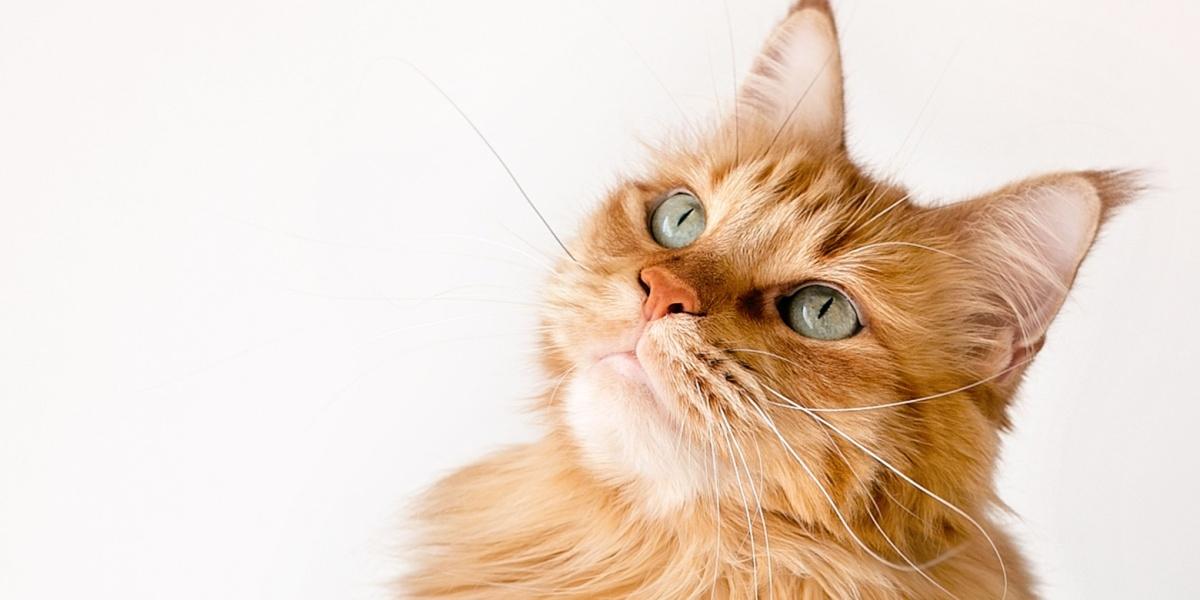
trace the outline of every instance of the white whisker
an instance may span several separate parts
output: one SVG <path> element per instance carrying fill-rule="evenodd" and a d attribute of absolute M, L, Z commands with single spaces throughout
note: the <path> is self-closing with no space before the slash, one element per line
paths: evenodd
<path fill-rule="evenodd" d="M 751 550 L 750 555 L 752 566 L 752 580 L 756 587 L 759 581 L 758 572 L 758 564 L 754 529 L 749 506 L 749 500 L 745 491 L 737 461 L 731 460 L 735 477 L 744 510 Z M 722 430 L 721 423 L 717 423 L 718 429 L 721 429 L 729 448 L 733 451 L 734 443 L 728 425 L 728 420 L 723 410 L 718 411 L 726 427 Z M 751 476 L 747 471 L 747 477 Z"/>
<path fill-rule="evenodd" d="M 781 443 L 788 454 L 799 463 L 806 474 L 814 483 L 825 498 L 838 519 L 857 546 L 873 558 L 885 565 L 898 570 L 907 571 L 910 567 L 891 561 L 880 555 L 866 544 L 853 529 L 832 496 L 811 468 L 787 441 L 767 414 L 757 404 L 751 403 L 752 407 L 756 410 Z"/>
<path fill-rule="evenodd" d="M 899 246 L 912 247 L 929 251 L 947 256 L 978 267 L 983 268 L 979 263 L 945 250 L 917 243 L 905 241 L 882 241 L 867 244 L 854 248 L 844 253 L 842 257 L 852 256 L 861 252 L 878 247 Z"/>
<path fill-rule="evenodd" d="M 510 251 L 518 255 L 531 260 L 533 264 L 554 275 L 553 262 L 546 263 L 546 257 L 532 254 L 514 246 L 479 236 L 463 234 L 437 234 L 430 237 L 458 239 L 473 241 Z M 509 233 L 515 236 L 510 230 Z"/>
<path fill-rule="evenodd" d="M 994 374 L 972 383 L 955 389 L 926 396 L 907 400 L 868 406 L 839 408 L 812 408 L 806 409 L 812 412 L 828 413 L 843 412 L 857 412 L 895 407 L 931 400 L 956 394 L 979 386 L 999 378 L 1031 361 L 1032 357 L 1023 361 L 1018 362 Z"/>
<path fill-rule="evenodd" d="M 713 502 L 715 509 L 715 541 L 714 550 L 713 583 L 710 592 L 710 600 L 715 599 L 715 593 L 720 574 L 720 566 L 721 544 L 720 540 L 722 523 L 720 511 L 720 497 L 719 474 L 715 445 L 711 421 L 708 426 L 709 444 L 712 458 L 713 490 Z"/>
<path fill-rule="evenodd" d="M 562 375 L 558 379 L 549 396 L 547 402 L 549 404 L 553 404 L 559 390 L 563 383 L 570 374 L 578 369 L 578 365 L 574 365 L 564 371 Z"/>
<path fill-rule="evenodd" d="M 883 409 L 912 404 L 949 396 L 974 388 L 994 380 L 1032 361 L 1032 357 L 1025 360 L 1017 362 L 987 377 L 951 390 L 921 397 L 886 403 L 864 406 L 828 408 L 806 407 L 801 408 L 797 405 L 784 404 L 776 402 L 770 402 L 773 405 L 794 410 L 802 410 L 817 413 L 833 413 L 856 412 Z M 795 366 L 801 365 L 783 356 L 763 350 L 740 348 L 736 348 L 729 351 L 753 353 L 769 356 L 786 362 Z"/>
<path fill-rule="evenodd" d="M 745 455 L 742 451 L 742 447 L 733 435 L 733 427 L 730 423 L 730 418 L 725 414 L 725 410 L 721 410 L 720 414 L 725 426 L 725 436 L 731 448 L 738 455 L 733 457 L 733 474 L 737 476 L 738 484 L 738 491 L 742 497 L 742 505 L 746 515 L 746 528 L 750 533 L 750 558 L 754 571 L 752 578 L 756 591 L 758 587 L 758 554 L 755 548 L 754 523 L 750 517 L 750 503 L 742 486 L 742 476 L 738 475 L 738 457 L 742 458 L 742 465 L 746 475 L 746 484 L 750 484 L 750 492 L 758 506 L 758 515 L 762 524 L 763 535 L 767 536 L 767 520 L 762 515 L 762 501 L 759 497 L 750 473 L 750 467 L 745 461 Z M 770 581 L 770 546 L 765 537 L 763 543 L 767 553 L 767 580 Z"/>
<path fill-rule="evenodd" d="M 740 459 L 757 506 L 757 510 L 763 533 L 764 547 L 766 558 L 767 580 L 770 599 L 774 598 L 773 569 L 768 530 L 760 494 L 755 484 L 740 444 L 737 442 L 726 414 L 722 410 L 721 415 L 734 447 Z M 760 455 L 760 476 L 761 474 L 761 453 Z M 754 583 L 757 587 L 757 576 Z M 760 488 L 762 483 L 760 478 Z"/>
<path fill-rule="evenodd" d="M 888 545 L 899 555 L 902 560 L 921 576 L 950 597 L 959 600 L 957 596 L 943 586 L 923 569 L 929 563 L 916 564 L 895 542 L 882 526 L 869 507 L 866 512 L 872 523 L 882 536 Z M 862 485 L 866 483 L 854 468 L 845 454 L 830 434 L 827 428 L 820 428 L 832 447 L 855 479 Z M 878 502 L 871 496 L 870 501 L 876 512 L 880 510 Z M 941 556 L 937 556 L 934 560 L 940 562 Z"/>
<path fill-rule="evenodd" d="M 957 254 L 941 249 L 922 244 L 905 241 L 883 241 L 863 245 L 850 250 L 841 256 L 848 257 L 864 251 L 879 247 L 898 246 L 917 248 L 946 256 L 971 265 L 987 273 L 1006 281 L 1012 289 L 1019 289 L 1019 284 L 1011 281 L 1011 277 L 1004 274 L 999 274 L 976 261 L 971 260 Z M 1024 339 L 1029 339 L 1029 329 L 1024 319 L 1024 313 L 1007 294 L 1000 294 L 1001 298 L 1008 306 Z M 883 211 L 885 213 L 901 201 L 897 202 Z M 880 213 L 877 217 L 884 213 Z"/>
<path fill-rule="evenodd" d="M 864 228 L 868 225 L 889 212 L 910 198 L 910 195 L 906 193 L 894 202 L 878 213 L 872 216 L 865 222 L 858 226 L 859 229 Z"/>
<path fill-rule="evenodd" d="M 438 83 L 412 62 L 400 59 L 404 63 L 423 79 L 440 95 L 446 100 L 462 119 L 473 131 L 507 174 L 524 200 L 569 259 L 577 263 L 579 262 L 573 255 L 562 240 L 550 225 L 546 218 L 534 203 L 507 163 L 476 124 L 458 104 Z"/>
<path fill-rule="evenodd" d="M 781 399 L 793 405 L 833 431 L 914 487 L 966 520 L 980 532 L 991 547 L 999 562 L 1003 579 L 1003 585 L 1002 600 L 1007 597 L 1008 587 L 1008 574 L 1006 565 L 998 547 L 988 532 L 978 521 L 963 510 L 917 482 L 870 449 L 819 415 L 793 402 L 788 398 L 769 386 L 764 386 L 767 390 Z"/>

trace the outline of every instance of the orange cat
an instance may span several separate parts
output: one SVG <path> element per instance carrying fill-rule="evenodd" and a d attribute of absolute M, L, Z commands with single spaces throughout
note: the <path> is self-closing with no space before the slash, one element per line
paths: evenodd
<path fill-rule="evenodd" d="M 1135 191 L 1131 176 L 1116 172 L 1062 173 L 1038 177 L 944 208 L 914 205 L 902 188 L 872 178 L 851 162 L 845 150 L 841 68 L 833 17 L 825 1 L 800 1 L 773 33 L 740 90 L 735 112 L 708 136 L 659 153 L 646 176 L 619 184 L 589 221 L 557 268 L 546 292 L 543 364 L 549 380 L 539 406 L 550 428 L 543 440 L 495 454 L 444 479 L 423 497 L 419 513 L 420 541 L 400 593 L 409 598 L 1031 598 L 1034 586 L 1019 552 L 991 516 L 1000 505 L 991 482 L 1001 433 L 1008 425 L 1007 409 L 1029 360 L 1036 354 L 1102 222 Z"/>

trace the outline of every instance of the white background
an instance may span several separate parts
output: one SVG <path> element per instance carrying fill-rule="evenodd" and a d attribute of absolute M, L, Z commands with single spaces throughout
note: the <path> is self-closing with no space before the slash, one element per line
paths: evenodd
<path fill-rule="evenodd" d="M 719 0 L 435 2 L 397 1 L 7 2 L 0 5 L 0 599 L 353 599 L 382 597 L 405 499 L 445 472 L 499 446 L 535 436 L 533 419 L 521 411 L 539 381 L 530 359 L 535 290 L 555 246 L 490 155 L 448 105 L 401 60 L 418 62 L 475 118 L 558 230 L 568 235 L 621 171 L 637 167 L 643 141 L 709 118 L 731 95 L 731 65 L 743 73 L 786 0 L 731 1 L 727 15 Z M 1051 598 L 1196 598 L 1200 398 L 1195 390 L 1200 221 L 1199 10 L 1193 2 L 845 0 L 837 4 L 844 44 L 851 149 L 866 166 L 907 183 L 926 201 L 959 198 L 1035 172 L 1088 167 L 1148 167 L 1154 189 L 1112 222 L 1095 249 L 1022 394 L 1002 466 L 1001 491 L 1021 518 L 1015 525 Z"/>

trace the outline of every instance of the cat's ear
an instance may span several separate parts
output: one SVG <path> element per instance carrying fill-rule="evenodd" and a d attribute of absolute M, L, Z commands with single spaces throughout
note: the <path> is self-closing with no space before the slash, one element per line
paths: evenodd
<path fill-rule="evenodd" d="M 1102 224 L 1116 208 L 1131 199 L 1139 188 L 1135 173 L 1106 171 L 1057 174 L 1027 180 L 977 199 L 935 209 L 943 224 L 953 231 L 961 257 L 969 262 L 978 289 L 989 296 L 978 316 L 997 324 L 996 339 L 988 340 L 991 349 L 984 358 L 997 371 L 1008 370 L 1018 374 L 1042 345 L 1049 325 L 1064 302 L 1078 270 Z"/>
<path fill-rule="evenodd" d="M 772 142 L 785 143 L 799 140 L 830 149 L 841 148 L 844 143 L 843 81 L 838 38 L 832 12 L 827 0 L 801 0 L 794 4 L 785 20 L 774 29 L 739 90 L 736 118 L 765 128 Z"/>

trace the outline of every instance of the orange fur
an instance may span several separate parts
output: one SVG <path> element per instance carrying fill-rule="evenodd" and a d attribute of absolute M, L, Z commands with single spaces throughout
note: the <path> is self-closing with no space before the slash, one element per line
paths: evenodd
<path fill-rule="evenodd" d="M 1001 507 L 991 481 L 1008 405 L 1101 222 L 1135 191 L 1129 175 L 1113 172 L 1064 173 L 1030 180 L 966 202 L 936 208 L 917 205 L 898 187 L 872 178 L 847 158 L 842 137 L 841 77 L 831 12 L 825 2 L 798 2 L 772 38 L 741 93 L 737 118 L 692 141 L 659 151 L 648 172 L 616 186 L 570 247 L 578 262 L 562 260 L 547 288 L 542 361 L 549 382 L 537 407 L 550 426 L 544 440 L 495 454 L 446 478 L 423 497 L 417 516 L 420 538 L 400 592 L 411 598 L 1001 598 L 1033 598 L 1033 583 L 1016 548 L 992 518 Z M 853 297 L 865 325 L 858 335 L 837 342 L 805 339 L 782 324 L 776 300 L 808 281 L 831 282 Z M 686 188 L 704 203 L 708 226 L 697 242 L 675 251 L 657 246 L 647 231 L 647 215 L 665 194 Z M 643 321 L 638 273 L 659 265 L 696 290 L 704 313 Z M 634 345 L 650 384 L 639 389 L 596 366 L 608 354 Z M 793 67 L 832 84 L 813 87 L 820 98 L 779 89 Z M 799 56 L 800 51 L 828 46 L 829 60 Z M 817 37 L 792 48 L 794 32 Z"/>

